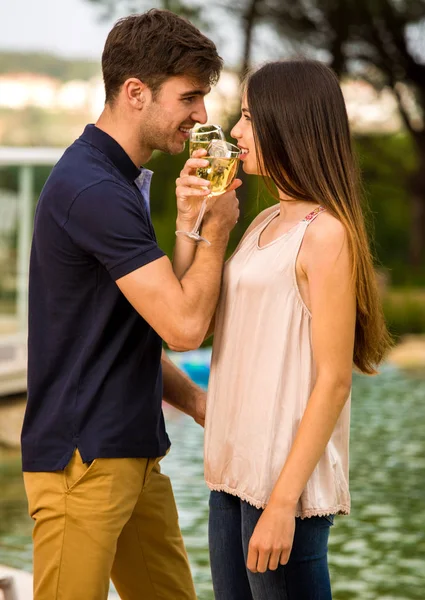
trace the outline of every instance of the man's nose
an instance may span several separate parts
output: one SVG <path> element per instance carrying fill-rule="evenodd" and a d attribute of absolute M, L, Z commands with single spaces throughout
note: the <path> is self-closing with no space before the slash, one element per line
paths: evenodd
<path fill-rule="evenodd" d="M 202 105 L 198 106 L 191 116 L 192 120 L 201 123 L 199 124 L 204 124 L 208 121 L 208 117 L 205 105 L 203 101 L 202 100 Z"/>

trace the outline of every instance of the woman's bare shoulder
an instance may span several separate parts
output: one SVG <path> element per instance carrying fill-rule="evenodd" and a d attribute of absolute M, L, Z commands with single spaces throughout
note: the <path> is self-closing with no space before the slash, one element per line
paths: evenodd
<path fill-rule="evenodd" d="M 304 239 L 300 257 L 320 262 L 327 261 L 332 262 L 342 254 L 348 252 L 348 243 L 347 232 L 344 225 L 328 211 L 324 211 L 309 224 Z"/>
<path fill-rule="evenodd" d="M 346 231 L 344 225 L 334 216 L 327 210 L 318 215 L 310 225 L 308 226 L 306 234 L 306 240 L 309 244 L 314 246 L 319 243 L 326 242 L 340 243 L 344 241 L 346 237 Z"/>

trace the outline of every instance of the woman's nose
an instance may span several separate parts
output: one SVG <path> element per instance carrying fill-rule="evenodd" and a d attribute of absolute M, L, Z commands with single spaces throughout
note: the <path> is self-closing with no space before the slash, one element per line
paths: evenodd
<path fill-rule="evenodd" d="M 234 139 L 239 139 L 240 137 L 240 133 L 239 129 L 237 125 L 235 125 L 232 129 L 230 133 L 231 137 L 236 138 Z"/>

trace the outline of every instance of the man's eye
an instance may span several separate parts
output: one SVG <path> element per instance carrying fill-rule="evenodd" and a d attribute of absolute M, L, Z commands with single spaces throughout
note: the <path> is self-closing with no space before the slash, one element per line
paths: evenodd
<path fill-rule="evenodd" d="M 193 102 L 194 98 L 195 97 L 185 97 L 187 98 L 183 98 L 183 102 L 189 104 Z"/>

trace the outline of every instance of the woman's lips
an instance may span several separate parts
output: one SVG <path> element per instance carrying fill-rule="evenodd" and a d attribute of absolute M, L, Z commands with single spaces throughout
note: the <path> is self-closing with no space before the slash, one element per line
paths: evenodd
<path fill-rule="evenodd" d="M 241 152 L 239 156 L 240 160 L 245 160 L 248 154 L 249 153 L 247 149 L 239 147 L 239 148 Z"/>

